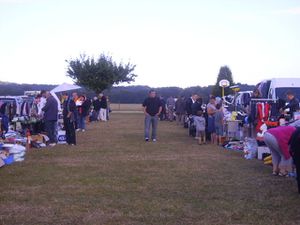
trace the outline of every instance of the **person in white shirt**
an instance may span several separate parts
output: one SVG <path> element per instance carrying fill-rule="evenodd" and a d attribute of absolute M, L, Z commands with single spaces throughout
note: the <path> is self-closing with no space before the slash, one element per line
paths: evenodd
<path fill-rule="evenodd" d="M 41 94 L 41 96 L 40 100 L 37 105 L 38 109 L 38 116 L 39 118 L 43 118 L 44 112 L 42 110 L 46 104 L 46 91 L 44 90 L 42 90 L 40 94 Z"/>

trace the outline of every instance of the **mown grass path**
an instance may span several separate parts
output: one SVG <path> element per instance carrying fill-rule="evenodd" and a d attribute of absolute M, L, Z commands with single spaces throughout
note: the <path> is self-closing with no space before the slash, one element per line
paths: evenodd
<path fill-rule="evenodd" d="M 89 125 L 87 132 L 78 134 L 78 143 L 77 147 L 59 146 L 50 149 L 34 150 L 27 154 L 25 161 L 0 169 L 0 224 L 10 225 L 25 224 L 52 224 L 114 224 L 184 224 L 260 224 L 264 225 L 271 224 L 300 224 L 300 197 L 297 193 L 296 182 L 292 179 L 287 179 L 270 176 L 271 169 L 258 160 L 247 161 L 241 157 L 241 153 L 228 151 L 212 145 L 200 146 L 191 138 L 187 136 L 187 131 L 174 123 L 164 122 L 159 123 L 159 141 L 155 143 L 144 143 L 143 138 L 143 114 L 121 114 L 115 113 L 108 123 L 94 123 Z"/>

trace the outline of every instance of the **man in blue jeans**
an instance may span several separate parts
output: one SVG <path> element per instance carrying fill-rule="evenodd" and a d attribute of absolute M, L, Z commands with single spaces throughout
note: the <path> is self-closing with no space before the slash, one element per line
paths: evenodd
<path fill-rule="evenodd" d="M 145 137 L 145 141 L 148 142 L 149 140 L 150 132 L 150 128 L 152 124 L 152 133 L 151 137 L 153 142 L 156 142 L 157 136 L 157 131 L 158 119 L 160 114 L 162 110 L 162 105 L 161 101 L 157 96 L 156 98 L 156 93 L 154 90 L 150 90 L 152 91 L 149 91 L 149 96 L 144 100 L 143 104 L 143 108 L 145 116 L 145 128 L 144 133 Z"/>

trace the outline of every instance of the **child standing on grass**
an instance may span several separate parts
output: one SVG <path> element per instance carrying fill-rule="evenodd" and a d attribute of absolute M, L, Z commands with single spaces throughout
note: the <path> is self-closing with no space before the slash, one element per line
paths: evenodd
<path fill-rule="evenodd" d="M 205 133 L 206 125 L 206 120 L 203 115 L 203 111 L 198 111 L 197 114 L 196 121 L 197 119 L 196 128 L 196 137 L 200 138 L 198 140 L 199 145 L 204 144 L 206 144 L 206 131 Z"/>
<path fill-rule="evenodd" d="M 216 107 L 216 112 L 214 116 L 215 118 L 215 122 L 216 138 L 216 144 L 218 145 L 222 145 L 222 140 L 224 129 L 224 116 L 223 109 L 221 104 L 217 104 Z"/>
<path fill-rule="evenodd" d="M 207 135 L 209 135 L 210 140 L 211 144 L 214 144 L 215 142 L 215 119 L 214 115 L 216 111 L 216 99 L 213 95 L 212 97 L 211 95 L 210 100 L 207 106 Z"/>

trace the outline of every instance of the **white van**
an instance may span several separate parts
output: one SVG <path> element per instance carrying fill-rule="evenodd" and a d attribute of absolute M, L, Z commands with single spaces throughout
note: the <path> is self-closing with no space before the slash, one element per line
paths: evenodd
<path fill-rule="evenodd" d="M 258 89 L 261 95 L 261 98 L 265 99 L 276 100 L 281 99 L 285 100 L 287 91 L 292 91 L 299 100 L 300 96 L 300 78 L 274 78 L 270 80 L 265 80 L 256 85 L 256 89 Z"/>

